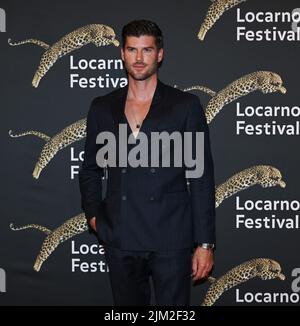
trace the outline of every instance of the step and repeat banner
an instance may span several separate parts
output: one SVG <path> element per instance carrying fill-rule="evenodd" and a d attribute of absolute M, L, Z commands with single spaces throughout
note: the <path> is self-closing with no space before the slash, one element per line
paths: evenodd
<path fill-rule="evenodd" d="M 192 305 L 283 305 L 300 306 L 300 240 L 299 233 L 300 187 L 299 119 L 300 113 L 299 63 L 300 51 L 300 2 L 292 0 L 187 0 L 183 1 L 91 0 L 72 2 L 64 0 L 43 1 L 31 0 L 22 2 L 5 0 L 1 2 L 0 17 L 1 162 L 0 251 L 0 305 L 113 305 L 104 251 L 96 237 L 88 232 L 84 214 L 81 209 L 78 175 L 84 156 L 87 111 L 94 97 L 103 95 L 127 84 L 120 53 L 121 32 L 123 25 L 134 19 L 147 19 L 155 21 L 163 31 L 165 42 L 165 58 L 158 77 L 165 83 L 199 96 L 209 125 L 215 168 L 217 227 L 217 249 L 215 255 L 215 266 L 210 281 L 192 286 Z"/>

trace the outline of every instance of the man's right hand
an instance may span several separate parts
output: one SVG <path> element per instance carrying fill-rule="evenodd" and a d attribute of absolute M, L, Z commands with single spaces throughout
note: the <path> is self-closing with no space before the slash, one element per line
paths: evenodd
<path fill-rule="evenodd" d="M 96 232 L 96 217 L 94 217 L 90 219 L 89 222 L 90 227 Z"/>

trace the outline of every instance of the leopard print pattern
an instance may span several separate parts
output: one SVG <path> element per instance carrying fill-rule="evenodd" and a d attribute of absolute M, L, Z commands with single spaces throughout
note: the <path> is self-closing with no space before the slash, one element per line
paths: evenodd
<path fill-rule="evenodd" d="M 198 40 L 199 38 L 202 42 L 203 41 L 205 37 L 207 32 L 211 29 L 218 19 L 228 10 L 236 6 L 241 3 L 247 1 L 245 0 L 212 0 L 212 2 L 213 2 L 209 8 L 205 18 L 204 21 L 201 26 L 198 35 Z"/>
<path fill-rule="evenodd" d="M 243 190 L 254 184 L 260 184 L 264 187 L 269 187 L 276 186 L 278 183 L 281 187 L 285 187 L 285 183 L 282 179 L 281 174 L 275 167 L 259 165 L 245 170 L 235 175 L 227 181 L 216 188 L 216 208 L 220 205 L 222 201 L 239 191 Z M 61 243 L 78 234 L 80 234 L 88 229 L 84 213 L 82 213 L 73 218 L 70 219 L 55 230 L 53 232 L 42 226 L 34 224 L 30 224 L 22 227 L 16 228 L 11 225 L 11 229 L 16 231 L 31 228 L 35 228 L 49 235 L 45 240 L 39 255 L 34 266 L 35 271 L 39 271 L 42 264 L 56 248 Z M 60 238 L 60 243 L 56 240 Z"/>
<path fill-rule="evenodd" d="M 216 95 L 218 93 L 214 91 L 207 87 L 200 85 L 196 85 L 186 88 L 182 89 L 182 91 L 187 92 L 194 90 L 201 91 L 206 93 L 212 97 Z"/>
<path fill-rule="evenodd" d="M 27 44 L 34 44 L 43 48 L 46 50 L 48 50 L 50 46 L 46 43 L 40 40 L 34 39 L 28 39 L 21 41 L 17 42 L 13 42 L 9 37 L 8 42 L 8 44 L 12 46 L 17 46 Z"/>
<path fill-rule="evenodd" d="M 32 43 L 40 46 L 46 49 L 40 61 L 40 63 L 32 81 L 33 87 L 38 87 L 41 80 L 58 59 L 65 55 L 86 45 L 91 43 L 98 47 L 113 44 L 116 46 L 119 46 L 119 42 L 115 38 L 115 34 L 114 30 L 110 27 L 105 25 L 99 24 L 91 24 L 86 26 L 79 28 L 72 32 L 68 34 L 61 39 L 50 47 L 45 43 L 39 40 L 31 39 L 15 43 L 13 43 L 10 39 L 8 43 L 14 46 L 28 43 Z"/>
<path fill-rule="evenodd" d="M 55 249 L 62 243 L 71 238 L 88 230 L 87 221 L 84 212 L 69 219 L 59 227 L 52 231 L 42 226 L 35 224 L 31 224 L 20 227 L 15 227 L 11 223 L 10 227 L 13 231 L 17 231 L 24 230 L 30 228 L 34 228 L 39 230 L 47 234 L 47 236 L 44 241 L 35 262 L 33 267 L 36 272 L 39 272 L 43 264 L 48 258 Z"/>
<path fill-rule="evenodd" d="M 217 93 L 206 87 L 202 86 L 194 86 L 184 89 L 184 91 L 194 90 L 194 89 L 203 91 L 213 96 L 207 105 L 205 114 L 208 124 L 223 107 L 223 106 L 259 88 L 264 93 L 269 93 L 279 91 L 285 94 L 286 90 L 282 85 L 282 81 L 279 75 L 271 72 L 261 71 L 244 76 L 229 85 L 224 89 Z M 86 136 L 86 119 L 82 119 L 66 128 L 51 139 L 47 140 L 48 136 L 36 131 L 28 131 L 17 135 L 13 135 L 11 129 L 9 133 L 11 137 L 19 137 L 27 135 L 35 135 L 47 141 L 41 153 L 38 161 L 33 172 L 33 177 L 38 179 L 41 172 L 59 150 L 75 142 L 80 140 Z"/>
<path fill-rule="evenodd" d="M 60 132 L 51 138 L 45 134 L 35 131 L 28 131 L 18 134 L 14 135 L 12 131 L 9 131 L 9 135 L 12 137 L 20 137 L 28 135 L 34 135 L 47 141 L 43 148 L 41 152 L 37 163 L 36 164 L 32 175 L 36 179 L 38 179 L 42 171 L 48 164 L 51 160 L 58 152 L 60 150 L 68 146 L 73 143 L 82 139 L 86 137 L 86 117 L 70 125 L 65 128 Z"/>
<path fill-rule="evenodd" d="M 278 185 L 283 188 L 285 188 L 286 184 L 282 179 L 281 172 L 276 168 L 271 166 L 265 165 L 258 165 L 244 170 L 234 175 L 225 182 L 217 187 L 215 192 L 216 204 L 216 208 L 227 198 L 235 194 L 236 193 L 246 189 L 251 186 L 258 184 L 264 188 L 269 187 L 273 187 Z"/>
<path fill-rule="evenodd" d="M 42 232 L 47 234 L 48 235 L 52 233 L 53 232 L 49 229 L 43 226 L 42 226 L 35 224 L 30 224 L 20 227 L 15 227 L 13 223 L 11 223 L 10 226 L 11 230 L 15 231 L 19 231 L 24 230 L 30 228 L 34 228 Z"/>
<path fill-rule="evenodd" d="M 230 289 L 255 277 L 258 277 L 264 280 L 276 279 L 285 280 L 285 275 L 281 273 L 281 268 L 280 264 L 276 261 L 271 259 L 265 258 L 256 258 L 235 267 L 218 279 L 214 281 L 212 285 L 209 288 L 203 301 L 202 306 L 212 306 L 221 295 L 226 291 Z"/>
<path fill-rule="evenodd" d="M 206 108 L 206 117 L 208 125 L 214 118 L 222 109 L 226 105 L 254 91 L 259 90 L 264 94 L 278 92 L 285 94 L 287 90 L 283 86 L 283 82 L 281 78 L 278 74 L 268 71 L 258 71 L 244 76 L 235 81 L 231 83 L 225 88 L 217 93 L 215 96 L 210 99 Z"/>

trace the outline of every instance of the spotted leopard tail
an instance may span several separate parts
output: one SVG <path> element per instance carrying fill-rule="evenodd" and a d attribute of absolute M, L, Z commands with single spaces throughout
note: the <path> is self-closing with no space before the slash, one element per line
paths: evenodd
<path fill-rule="evenodd" d="M 15 231 L 19 231 L 27 229 L 32 228 L 36 229 L 42 232 L 47 234 L 47 235 L 51 234 L 52 231 L 47 228 L 40 225 L 34 224 L 30 224 L 20 227 L 15 227 L 13 223 L 11 223 L 10 226 L 11 230 Z"/>
<path fill-rule="evenodd" d="M 195 85 L 184 89 L 182 90 L 185 92 L 193 90 L 196 90 L 204 92 L 208 94 L 212 97 L 216 95 L 218 93 L 204 86 L 199 85 Z"/>
<path fill-rule="evenodd" d="M 67 221 L 57 228 L 50 234 L 46 237 L 43 243 L 39 253 L 37 257 L 33 267 L 36 272 L 39 272 L 43 264 L 48 258 L 51 254 L 60 244 L 73 237 L 83 232 L 88 230 L 88 227 L 84 213 L 80 214 L 67 220 Z"/>
<path fill-rule="evenodd" d="M 13 134 L 13 131 L 11 130 L 9 130 L 9 136 L 13 138 L 24 137 L 22 136 L 32 135 L 36 136 L 46 141 L 48 141 L 52 138 L 45 134 L 37 131 L 33 131 L 33 130 L 17 134 Z"/>
<path fill-rule="evenodd" d="M 8 39 L 8 44 L 12 46 L 17 46 L 25 44 L 34 44 L 39 46 L 45 49 L 46 50 L 48 50 L 50 46 L 46 43 L 42 41 L 35 39 L 28 39 L 18 42 L 12 42 L 12 40 L 10 39 Z"/>

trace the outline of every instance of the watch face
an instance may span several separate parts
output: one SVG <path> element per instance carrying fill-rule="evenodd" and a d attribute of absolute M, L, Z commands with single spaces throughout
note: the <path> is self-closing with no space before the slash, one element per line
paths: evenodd
<path fill-rule="evenodd" d="M 204 249 L 213 249 L 214 248 L 214 244 L 203 243 L 202 246 Z"/>

